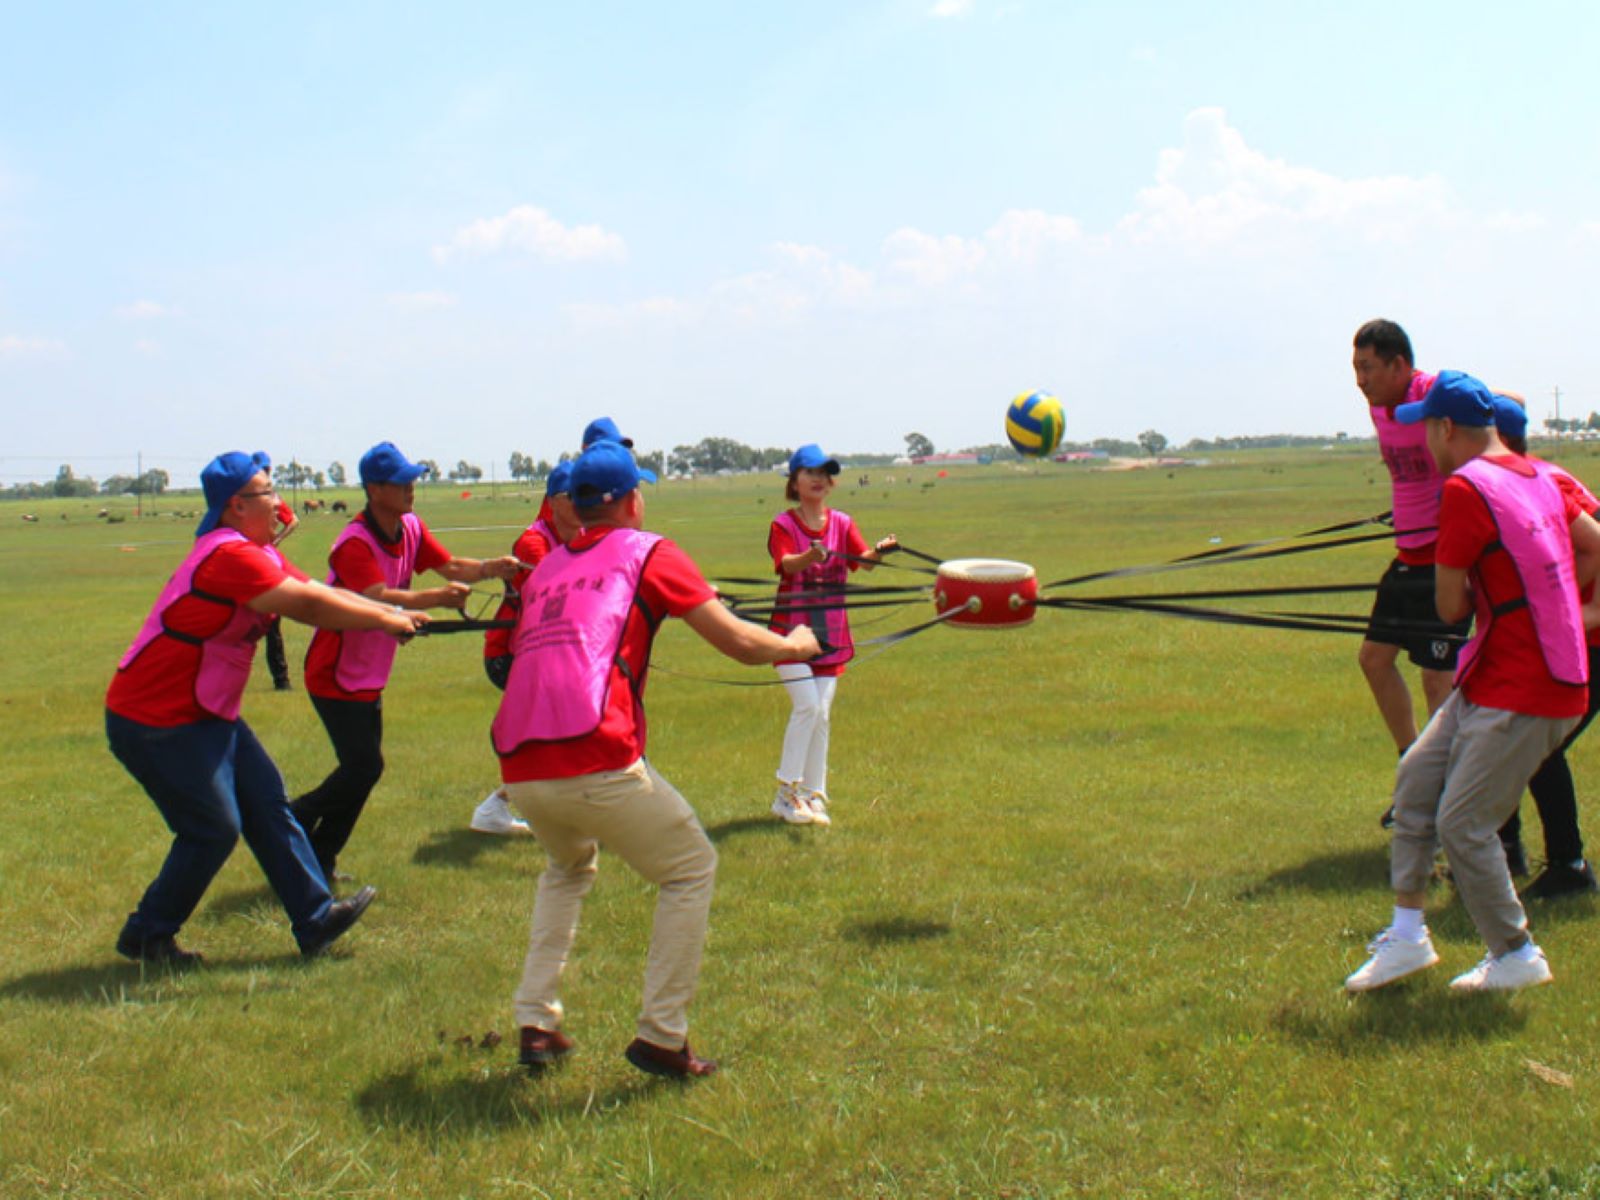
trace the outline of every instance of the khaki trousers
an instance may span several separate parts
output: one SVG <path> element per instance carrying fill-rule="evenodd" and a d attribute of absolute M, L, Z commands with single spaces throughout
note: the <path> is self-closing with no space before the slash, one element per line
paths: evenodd
<path fill-rule="evenodd" d="M 563 779 L 509 783 L 505 790 L 547 853 L 549 863 L 539 880 L 522 980 L 514 999 L 519 1025 L 556 1030 L 564 1013 L 558 997 L 559 982 L 575 936 L 582 904 L 595 879 L 600 844 L 659 888 L 637 1036 L 668 1049 L 680 1049 L 687 1041 L 687 1009 L 695 991 L 708 922 L 718 857 L 694 812 L 677 791 L 642 758 L 626 769 Z"/>
<path fill-rule="evenodd" d="M 1474 705 L 1454 690 L 1428 723 L 1421 735 L 1401 760 L 1396 776 L 1391 877 L 1396 892 L 1424 891 L 1432 873 L 1435 842 L 1443 846 L 1458 894 L 1489 950 L 1499 956 L 1527 932 L 1526 915 L 1512 883 L 1497 831 L 1519 804 L 1521 794 L 1530 777 L 1577 723 L 1578 718 L 1542 718 Z"/>

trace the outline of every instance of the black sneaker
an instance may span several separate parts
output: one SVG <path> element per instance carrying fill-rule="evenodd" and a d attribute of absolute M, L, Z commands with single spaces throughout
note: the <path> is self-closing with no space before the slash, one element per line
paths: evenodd
<path fill-rule="evenodd" d="M 309 958 L 317 956 L 353 926 L 360 918 L 377 893 L 375 887 L 367 886 L 348 899 L 334 902 L 320 926 L 300 941 L 300 950 L 303 957 Z"/>
<path fill-rule="evenodd" d="M 1571 895 L 1596 893 L 1600 888 L 1592 868 L 1585 860 L 1578 868 L 1563 864 L 1549 863 L 1538 877 L 1522 891 L 1521 898 L 1529 900 L 1548 900 Z"/>
<path fill-rule="evenodd" d="M 118 953 L 131 960 L 180 968 L 198 966 L 204 961 L 200 953 L 185 950 L 178 946 L 173 935 L 145 938 L 125 930 L 119 936 L 115 947 Z"/>
<path fill-rule="evenodd" d="M 1526 877 L 1529 873 L 1529 869 L 1525 849 L 1520 839 L 1515 841 L 1502 843 L 1508 870 L 1513 878 Z"/>

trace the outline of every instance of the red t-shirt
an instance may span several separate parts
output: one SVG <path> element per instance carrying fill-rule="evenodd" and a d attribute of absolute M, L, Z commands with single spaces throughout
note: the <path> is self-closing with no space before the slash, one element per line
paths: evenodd
<path fill-rule="evenodd" d="M 1533 716 L 1562 718 L 1583 715 L 1587 704 L 1586 688 L 1557 682 L 1549 673 L 1534 627 L 1531 609 L 1527 606 L 1494 618 L 1475 662 L 1462 687 L 1465 698 L 1475 704 Z M 1453 476 L 1447 478 L 1442 489 L 1436 561 L 1440 566 L 1471 571 L 1473 588 L 1492 606 L 1500 606 L 1525 596 L 1521 579 L 1509 553 L 1497 545 L 1500 534 L 1483 496 L 1467 480 Z M 1484 461 L 1527 477 L 1535 475 L 1533 467 L 1517 455 L 1485 457 Z M 1566 520 L 1569 524 L 1583 512 L 1570 490 L 1562 489 Z"/>
<path fill-rule="evenodd" d="M 516 539 L 511 554 L 520 562 L 536 565 L 543 560 L 552 548 L 544 533 L 535 526 L 530 526 Z M 506 583 L 507 593 L 494 615 L 494 620 L 515 620 L 520 612 L 520 591 L 531 570 L 520 570 Z M 513 628 L 489 629 L 485 632 L 484 655 L 486 659 L 501 657 L 512 653 Z M 541 516 L 547 516 L 548 506 L 548 501 L 541 510 Z"/>
<path fill-rule="evenodd" d="M 615 663 L 611 670 L 604 714 L 596 731 L 581 737 L 557 742 L 530 742 L 500 761 L 504 782 L 567 778 L 625 768 L 643 756 L 646 746 L 646 724 L 642 698 L 654 634 L 666 617 L 681 617 L 716 596 L 695 563 L 674 543 L 664 539 L 655 545 L 641 574 L 636 600 L 626 620 L 619 653 L 639 685 L 637 693 Z M 600 541 L 613 527 L 585 528 L 570 544 L 579 551 Z"/>
<path fill-rule="evenodd" d="M 781 578 L 785 577 L 782 568 L 782 558 L 804 552 L 810 545 L 795 547 L 792 533 L 775 520 L 769 530 L 768 550 L 772 559 L 775 573 Z M 851 521 L 846 537 L 846 553 L 858 557 L 864 556 L 870 549 L 858 525 Z M 825 512 L 822 528 L 813 529 L 805 524 L 800 509 L 794 508 L 791 514 L 809 541 L 821 540 L 825 534 L 829 513 Z M 838 663 L 833 665 L 812 666 L 812 674 L 819 676 L 836 676 L 843 673 L 846 663 Z M 849 561 L 848 567 L 851 572 L 857 571 L 861 564 Z M 788 660 L 776 665 L 791 665 L 795 660 Z"/>
<path fill-rule="evenodd" d="M 309 694 L 327 699 L 377 701 L 382 689 L 346 690 L 339 685 L 335 673 L 341 641 L 341 632 L 319 629 L 313 636 L 305 661 L 305 684 Z M 386 584 L 386 577 L 369 544 L 361 538 L 351 537 L 336 547 L 329 558 L 334 584 L 362 594 L 373 586 Z M 452 556 L 418 518 L 421 536 L 411 572 L 413 576 L 438 567 L 451 560 Z M 403 538 L 390 543 L 365 511 L 352 520 L 365 524 L 389 558 L 398 559 L 403 547 Z"/>
<path fill-rule="evenodd" d="M 126 669 L 117 671 L 107 692 L 106 706 L 118 715 L 149 726 L 169 727 L 217 718 L 195 700 L 195 685 L 201 659 L 201 647 L 172 637 L 156 637 Z M 303 581 L 308 577 L 291 563 L 280 566 L 262 548 L 248 541 L 224 542 L 195 570 L 190 589 L 245 605 L 290 577 Z M 176 632 L 206 639 L 221 629 L 234 616 L 232 608 L 189 595 L 178 599 L 166 612 L 165 625 Z"/>

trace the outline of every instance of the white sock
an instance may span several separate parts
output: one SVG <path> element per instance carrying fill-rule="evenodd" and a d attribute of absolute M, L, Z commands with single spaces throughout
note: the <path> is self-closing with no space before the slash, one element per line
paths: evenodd
<path fill-rule="evenodd" d="M 1538 948 L 1531 938 L 1524 945 L 1517 949 L 1508 951 L 1506 957 L 1512 958 L 1526 962 L 1533 961 L 1538 953 Z"/>
<path fill-rule="evenodd" d="M 1391 928 L 1396 937 L 1411 942 L 1422 942 L 1427 936 L 1427 929 L 1423 919 L 1423 910 L 1395 906 Z"/>

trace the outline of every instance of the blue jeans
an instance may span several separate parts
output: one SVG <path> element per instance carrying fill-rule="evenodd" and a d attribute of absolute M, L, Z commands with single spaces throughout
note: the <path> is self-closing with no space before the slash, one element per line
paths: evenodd
<path fill-rule="evenodd" d="M 290 811 L 281 774 L 245 722 L 214 719 L 172 727 L 148 726 L 106 711 L 106 730 L 112 752 L 151 797 L 175 837 L 165 862 L 127 922 L 124 933 L 136 939 L 150 940 L 175 934 L 189 918 L 242 835 L 289 916 L 297 940 L 314 931 L 327 916 L 331 902 L 329 889 L 305 834 Z"/>

